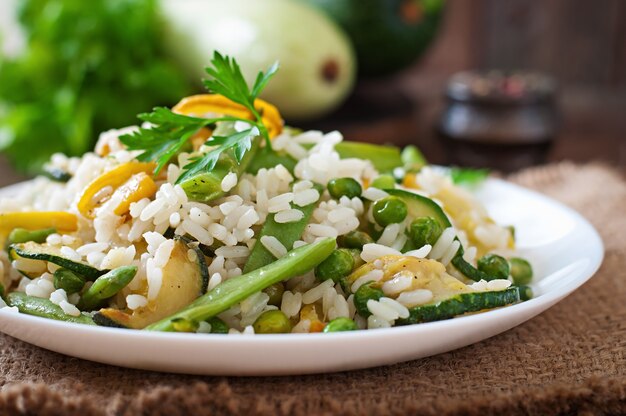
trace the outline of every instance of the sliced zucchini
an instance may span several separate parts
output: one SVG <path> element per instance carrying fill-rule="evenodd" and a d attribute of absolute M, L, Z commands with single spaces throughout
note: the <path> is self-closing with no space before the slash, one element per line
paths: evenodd
<path fill-rule="evenodd" d="M 391 195 L 399 197 L 407 204 L 408 210 L 408 216 L 411 218 L 430 217 L 438 221 L 442 228 L 444 229 L 452 226 L 451 222 L 440 206 L 431 199 L 412 192 L 398 189 L 388 189 L 384 191 Z M 485 280 L 488 281 L 498 278 L 497 277 L 489 275 L 477 269 L 472 265 L 463 259 L 464 250 L 462 245 L 451 262 L 458 271 L 468 278 L 475 281 Z M 416 247 L 406 246 L 404 252 Z"/>
<path fill-rule="evenodd" d="M 482 292 L 462 293 L 436 303 L 414 307 L 409 310 L 410 314 L 409 318 L 397 320 L 395 325 L 406 325 L 450 319 L 457 316 L 472 312 L 476 312 L 480 311 L 509 305 L 520 301 L 520 295 L 517 287 L 511 287 L 505 290 L 499 291 Z"/>
<path fill-rule="evenodd" d="M 170 315 L 184 308 L 204 293 L 208 283 L 208 271 L 202 252 L 198 253 L 198 262 L 191 261 L 188 257 L 189 246 L 182 239 L 178 239 L 169 261 L 163 269 L 162 286 L 156 298 L 152 300 L 144 307 L 134 310 L 120 310 L 108 308 L 100 310 L 94 317 L 94 321 L 99 325 L 113 327 L 141 329 Z"/>
<path fill-rule="evenodd" d="M 27 243 L 14 244 L 10 246 L 10 258 L 14 258 L 19 257 L 34 260 L 40 260 L 49 262 L 74 272 L 84 277 L 88 280 L 93 281 L 105 273 L 109 272 L 109 270 L 101 270 L 97 269 L 85 262 L 71 260 L 64 257 L 59 247 L 53 246 L 46 244 L 40 244 L 33 242 L 25 242 Z"/>

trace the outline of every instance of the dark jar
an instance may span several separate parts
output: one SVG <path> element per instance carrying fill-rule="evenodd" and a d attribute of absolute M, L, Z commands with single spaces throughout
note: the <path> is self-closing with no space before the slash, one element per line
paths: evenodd
<path fill-rule="evenodd" d="M 456 74 L 449 81 L 446 92 L 448 104 L 441 118 L 439 127 L 442 134 L 452 140 L 502 146 L 546 143 L 552 140 L 556 133 L 558 122 L 555 100 L 556 85 L 552 78 L 539 73 L 518 71 L 514 72 L 492 71 L 484 72 L 468 71 Z"/>

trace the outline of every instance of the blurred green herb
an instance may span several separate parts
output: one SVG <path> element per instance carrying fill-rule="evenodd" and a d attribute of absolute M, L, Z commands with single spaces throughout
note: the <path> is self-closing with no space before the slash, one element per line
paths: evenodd
<path fill-rule="evenodd" d="M 20 170 L 37 173 L 53 152 L 62 152 L 72 155 L 79 155 L 92 148 L 99 132 L 134 123 L 134 115 L 146 108 L 160 104 L 169 104 L 191 91 L 191 86 L 167 58 L 161 42 L 161 25 L 156 0 L 25 0 L 20 3 L 19 18 L 27 37 L 27 47 L 23 54 L 13 59 L 0 59 L 0 150 L 5 152 Z"/>
<path fill-rule="evenodd" d="M 466 168 L 452 167 L 450 170 L 450 174 L 452 179 L 455 184 L 462 185 L 467 185 L 474 186 L 478 185 L 484 181 L 488 176 L 490 172 L 488 169 L 478 169 Z"/>

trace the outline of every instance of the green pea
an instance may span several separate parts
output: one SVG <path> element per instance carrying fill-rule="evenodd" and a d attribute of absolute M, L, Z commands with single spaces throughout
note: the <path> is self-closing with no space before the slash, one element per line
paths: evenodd
<path fill-rule="evenodd" d="M 349 198 L 360 197 L 362 192 L 362 188 L 358 181 L 354 179 L 349 177 L 333 179 L 328 182 L 328 190 L 330 194 L 334 199 L 338 199 L 344 196 Z"/>
<path fill-rule="evenodd" d="M 509 258 L 510 269 L 510 273 L 513 279 L 514 284 L 519 285 L 526 285 L 530 283 L 533 277 L 533 272 L 532 267 L 528 261 L 524 259 L 520 258 Z"/>
<path fill-rule="evenodd" d="M 268 287 L 264 291 L 269 297 L 268 304 L 276 306 L 280 306 L 284 292 L 284 286 L 282 282 L 279 282 L 275 284 Z"/>
<path fill-rule="evenodd" d="M 522 285 L 518 286 L 518 288 L 521 302 L 522 301 L 526 301 L 532 299 L 534 296 L 532 288 L 530 286 Z"/>
<path fill-rule="evenodd" d="M 380 189 L 391 189 L 395 188 L 396 181 L 395 180 L 393 176 L 386 174 L 384 174 L 377 177 L 377 178 L 372 181 L 371 186 Z"/>
<path fill-rule="evenodd" d="M 498 255 L 494 254 L 487 254 L 479 259 L 477 263 L 478 269 L 483 272 L 495 278 L 500 279 L 507 279 L 509 275 L 510 269 L 508 261 L 504 258 Z"/>
<path fill-rule="evenodd" d="M 230 328 L 228 326 L 224 321 L 217 317 L 213 317 L 205 321 L 211 325 L 211 333 L 218 334 L 228 334 Z"/>
<path fill-rule="evenodd" d="M 331 279 L 336 282 L 338 282 L 340 278 L 344 277 L 351 273 L 355 266 L 355 260 L 353 255 L 349 249 L 339 249 L 334 251 L 321 263 L 315 268 L 315 276 L 320 280 L 326 280 Z"/>
<path fill-rule="evenodd" d="M 69 270 L 65 269 L 59 269 L 54 272 L 54 279 L 53 281 L 55 289 L 63 289 L 69 295 L 80 292 L 84 286 L 86 280 L 81 276 Z"/>
<path fill-rule="evenodd" d="M 21 228 L 13 229 L 9 235 L 7 242 L 9 244 L 16 244 L 30 242 L 40 243 L 38 244 L 44 243 L 49 235 L 56 233 L 56 229 L 52 228 L 43 229 L 37 230 L 29 230 Z"/>
<path fill-rule="evenodd" d="M 351 319 L 345 317 L 341 317 L 333 320 L 328 323 L 325 327 L 323 331 L 324 333 L 335 332 L 339 332 L 357 330 L 358 328 L 355 322 Z"/>
<path fill-rule="evenodd" d="M 373 215 L 375 220 L 380 226 L 385 227 L 388 225 L 404 221 L 408 214 L 408 209 L 406 203 L 400 198 L 393 196 L 389 196 L 380 199 L 373 203 Z"/>
<path fill-rule="evenodd" d="M 372 315 L 367 306 L 367 302 L 370 300 L 374 300 L 378 301 L 380 298 L 384 297 L 384 292 L 380 289 L 372 287 L 372 282 L 361 285 L 354 295 L 354 303 L 357 311 L 362 317 L 366 318 Z"/>
<path fill-rule="evenodd" d="M 261 314 L 254 323 L 253 326 L 256 334 L 269 334 L 290 333 L 292 328 L 289 318 L 280 310 L 273 310 L 271 311 L 267 311 Z"/>
<path fill-rule="evenodd" d="M 349 233 L 338 238 L 338 244 L 343 247 L 361 250 L 365 244 L 374 243 L 374 241 L 370 235 L 362 231 L 353 231 Z"/>
<path fill-rule="evenodd" d="M 442 234 L 443 230 L 439 222 L 431 217 L 421 217 L 414 220 L 411 224 L 408 231 L 411 240 L 417 249 L 427 245 L 434 245 Z"/>

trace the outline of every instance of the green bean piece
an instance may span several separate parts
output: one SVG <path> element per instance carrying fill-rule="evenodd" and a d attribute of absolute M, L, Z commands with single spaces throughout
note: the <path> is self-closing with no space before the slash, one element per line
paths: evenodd
<path fill-rule="evenodd" d="M 380 226 L 385 227 L 388 225 L 404 221 L 408 214 L 407 204 L 400 198 L 393 196 L 387 196 L 374 202 L 373 207 L 373 215 L 375 220 Z"/>
<path fill-rule="evenodd" d="M 366 244 L 374 243 L 374 241 L 370 235 L 365 232 L 361 231 L 352 231 L 345 235 L 339 237 L 338 242 L 339 246 L 347 248 L 354 249 L 362 250 L 363 246 Z"/>
<path fill-rule="evenodd" d="M 427 165 L 428 163 L 420 150 L 416 146 L 410 145 L 404 148 L 401 153 L 401 158 L 404 165 L 404 169 L 408 172 L 414 172 L 418 171 L 423 167 Z"/>
<path fill-rule="evenodd" d="M 513 279 L 514 284 L 520 286 L 524 285 L 528 285 L 532 281 L 533 275 L 533 270 L 531 264 L 526 260 L 522 258 L 514 257 L 509 259 L 510 273 Z"/>
<path fill-rule="evenodd" d="M 346 249 L 339 249 L 334 251 L 322 262 L 315 268 L 315 275 L 318 279 L 323 281 L 325 280 L 332 279 L 336 284 L 343 277 L 344 277 L 351 273 L 355 266 L 355 260 L 350 250 Z"/>
<path fill-rule="evenodd" d="M 177 333 L 178 332 L 180 332 L 195 333 L 198 329 L 198 325 L 196 322 L 192 321 L 183 318 L 179 318 L 175 320 L 172 323 Z"/>
<path fill-rule="evenodd" d="M 522 301 L 526 301 L 531 299 L 535 296 L 531 287 L 526 285 L 519 285 L 518 288 L 520 299 Z"/>
<path fill-rule="evenodd" d="M 124 266 L 115 269 L 98 278 L 83 294 L 78 305 L 79 309 L 84 310 L 93 310 L 97 308 L 101 302 L 114 296 L 131 282 L 137 272 L 137 267 L 133 266 Z"/>
<path fill-rule="evenodd" d="M 257 243 L 264 236 L 272 236 L 276 238 L 288 249 L 292 247 L 295 241 L 301 238 L 303 232 L 311 217 L 314 210 L 318 205 L 317 201 L 302 207 L 291 202 L 291 208 L 301 211 L 304 215 L 300 220 L 284 224 L 275 221 L 275 214 L 269 214 L 260 232 L 257 237 Z M 255 244 L 244 266 L 243 273 L 248 273 L 274 262 L 277 258 L 262 244 Z M 313 186 L 321 193 L 322 187 L 318 185 Z"/>
<path fill-rule="evenodd" d="M 427 245 L 434 245 L 442 234 L 443 230 L 439 222 L 431 217 L 421 217 L 414 220 L 411 224 L 408 231 L 411 240 L 417 249 Z"/>
<path fill-rule="evenodd" d="M 261 314 L 254 323 L 253 326 L 256 334 L 271 334 L 290 333 L 292 329 L 291 323 L 288 317 L 281 310 L 270 310 L 272 311 L 267 311 Z"/>
<path fill-rule="evenodd" d="M 510 269 L 508 261 L 504 258 L 498 255 L 494 254 L 486 254 L 478 260 L 477 265 L 478 270 L 483 272 L 497 279 L 507 279 L 509 275 Z"/>
<path fill-rule="evenodd" d="M 352 319 L 345 317 L 341 317 L 333 320 L 328 323 L 325 327 L 323 331 L 325 333 L 351 331 L 359 329 L 356 324 Z"/>
<path fill-rule="evenodd" d="M 265 289 L 263 292 L 267 294 L 269 297 L 268 305 L 280 306 L 284 292 L 285 291 L 284 286 L 282 282 L 277 283 L 272 285 Z"/>
<path fill-rule="evenodd" d="M 213 317 L 205 321 L 211 325 L 211 329 L 210 333 L 215 334 L 228 334 L 230 328 L 229 327 L 224 321 L 217 317 Z"/>
<path fill-rule="evenodd" d="M 95 325 L 92 318 L 86 314 L 82 314 L 78 316 L 72 316 L 67 314 L 57 305 L 46 299 L 26 295 L 24 292 L 12 292 L 7 295 L 6 299 L 8 306 L 17 307 L 20 312 L 25 314 L 61 321 L 91 325 Z"/>
<path fill-rule="evenodd" d="M 84 286 L 86 281 L 83 277 L 69 270 L 61 268 L 54 272 L 54 281 L 53 281 L 55 289 L 63 289 L 69 295 L 80 292 Z"/>
<path fill-rule="evenodd" d="M 342 178 L 331 179 L 328 183 L 327 187 L 330 194 L 334 199 L 340 199 L 343 195 L 349 198 L 360 197 L 362 192 L 362 188 L 358 181 L 350 177 L 346 177 Z"/>
<path fill-rule="evenodd" d="M 386 174 L 384 174 L 377 177 L 377 178 L 372 181 L 371 186 L 380 189 L 392 189 L 394 188 L 396 183 L 395 179 L 392 175 Z"/>
<path fill-rule="evenodd" d="M 44 243 L 49 235 L 56 233 L 56 228 L 49 228 L 37 230 L 29 230 L 21 228 L 16 228 L 11 231 L 7 240 L 7 247 L 13 244 L 25 243 L 27 242 Z"/>
<path fill-rule="evenodd" d="M 329 256 L 336 249 L 336 242 L 334 238 L 325 238 L 316 242 L 290 251 L 286 255 L 275 261 L 251 272 L 226 280 L 193 302 L 187 307 L 167 318 L 148 326 L 145 330 L 174 332 L 172 320 L 180 317 L 197 321 L 206 320 L 215 316 L 252 295 L 274 284 L 309 272 Z"/>
<path fill-rule="evenodd" d="M 372 287 L 372 282 L 368 282 L 359 287 L 359 288 L 354 295 L 354 303 L 357 311 L 362 317 L 366 318 L 372 315 L 367 306 L 367 302 L 370 300 L 374 300 L 378 301 L 380 298 L 384 297 L 384 292 L 380 289 Z"/>

